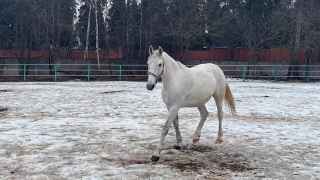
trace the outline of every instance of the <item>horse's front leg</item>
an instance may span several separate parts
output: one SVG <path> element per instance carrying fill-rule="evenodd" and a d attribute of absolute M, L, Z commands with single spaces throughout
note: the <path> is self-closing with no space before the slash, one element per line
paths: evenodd
<path fill-rule="evenodd" d="M 151 157 L 151 160 L 154 161 L 158 161 L 160 159 L 160 155 L 162 148 L 163 150 L 164 142 L 165 138 L 168 133 L 170 127 L 173 122 L 176 118 L 177 117 L 179 108 L 177 107 L 173 107 L 169 109 L 169 114 L 166 122 L 162 129 L 160 141 L 160 143 L 157 150 L 156 154 Z"/>
<path fill-rule="evenodd" d="M 177 115 L 173 122 L 174 128 L 176 133 L 176 137 L 177 143 L 175 147 L 173 148 L 177 149 L 181 149 L 182 142 L 182 138 L 181 133 L 179 127 L 179 116 L 177 112 Z M 170 109 L 167 105 L 167 110 L 169 111 Z"/>
<path fill-rule="evenodd" d="M 176 135 L 177 145 L 174 147 L 177 149 L 181 149 L 182 142 L 182 138 L 181 133 L 179 127 L 179 121 L 178 114 L 173 122 L 173 124 L 175 129 Z"/>

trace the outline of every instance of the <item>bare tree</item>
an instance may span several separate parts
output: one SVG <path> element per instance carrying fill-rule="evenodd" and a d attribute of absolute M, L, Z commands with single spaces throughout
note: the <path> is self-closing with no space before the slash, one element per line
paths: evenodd
<path fill-rule="evenodd" d="M 91 17 L 92 5 L 91 0 L 88 0 L 87 3 L 89 5 L 88 20 L 87 27 L 86 38 L 86 42 L 85 53 L 84 58 L 86 61 L 88 57 L 88 53 L 89 39 L 90 31 L 91 21 Z"/>
<path fill-rule="evenodd" d="M 292 49 L 291 56 L 291 60 L 290 64 L 291 64 L 288 70 L 288 75 L 290 79 L 298 79 L 299 75 L 298 70 L 299 72 L 299 67 L 296 66 L 299 64 L 299 53 L 301 46 L 301 39 L 303 23 L 304 19 L 304 15 L 302 10 L 303 6 L 302 1 L 296 1 L 295 4 L 296 17 L 295 20 L 295 31 Z"/>
<path fill-rule="evenodd" d="M 299 5 L 296 7 L 298 12 L 297 11 L 296 30 L 295 36 L 294 49 L 294 50 L 296 54 L 299 50 L 301 46 L 301 36 L 302 30 L 303 16 L 301 7 Z"/>
<path fill-rule="evenodd" d="M 98 17 L 98 3 L 97 1 L 99 0 L 94 0 L 95 6 L 95 15 L 96 31 L 96 54 L 98 66 L 99 70 L 100 68 L 100 63 L 99 48 L 99 32 Z"/>
<path fill-rule="evenodd" d="M 143 0 L 141 0 L 140 7 L 140 17 L 139 32 L 139 56 L 140 58 L 143 57 L 142 52 L 142 44 L 143 28 Z"/>

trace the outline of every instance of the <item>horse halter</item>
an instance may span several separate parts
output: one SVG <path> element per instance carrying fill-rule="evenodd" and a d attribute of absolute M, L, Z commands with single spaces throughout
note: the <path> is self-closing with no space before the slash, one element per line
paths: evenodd
<path fill-rule="evenodd" d="M 158 80 L 159 80 L 162 75 L 163 75 L 164 71 L 164 62 L 162 65 L 162 70 L 160 74 L 158 75 L 155 74 L 155 73 L 148 71 L 148 75 L 151 75 L 155 77 L 157 81 Z"/>

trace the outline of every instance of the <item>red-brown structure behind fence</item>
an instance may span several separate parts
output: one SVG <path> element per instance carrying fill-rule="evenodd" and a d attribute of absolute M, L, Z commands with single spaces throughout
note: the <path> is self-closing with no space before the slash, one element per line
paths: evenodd
<path fill-rule="evenodd" d="M 276 48 L 268 49 L 254 50 L 246 48 L 213 48 L 206 50 L 193 50 L 177 53 L 173 56 L 179 60 L 206 61 L 238 61 L 243 62 L 253 60 L 260 62 L 266 62 L 270 63 L 285 62 L 289 63 L 291 59 L 291 54 L 289 49 L 283 48 Z M 84 50 L 73 50 L 69 51 L 65 50 L 59 50 L 51 51 L 51 53 L 47 50 L 30 51 L 26 50 L 0 50 L 0 59 L 17 59 L 21 58 L 28 59 L 48 59 L 50 55 L 59 59 L 68 59 L 76 61 L 84 59 L 85 55 Z M 108 51 L 100 50 L 100 59 L 103 60 L 113 61 L 122 59 L 124 55 L 120 49 Z M 300 62 L 303 63 L 305 58 L 305 52 L 302 48 L 298 54 Z M 92 60 L 96 60 L 96 51 L 89 51 L 87 59 Z"/>
<path fill-rule="evenodd" d="M 51 53 L 47 50 L 30 50 L 32 51 L 24 50 L 0 50 L 0 59 L 18 59 L 22 58 L 27 59 L 48 59 L 50 55 L 51 55 L 58 58 L 65 59 L 79 60 L 84 59 L 85 55 L 85 52 L 81 50 L 73 50 L 69 51 L 65 50 L 60 50 L 52 51 Z M 101 60 L 117 60 L 122 59 L 123 55 L 121 50 L 114 50 L 110 51 L 100 51 L 99 55 Z M 88 51 L 88 55 L 87 59 L 91 60 L 95 60 L 96 58 L 96 51 Z"/>
<path fill-rule="evenodd" d="M 238 61 L 243 62 L 247 61 L 254 60 L 261 62 L 268 62 L 272 63 L 283 62 L 289 62 L 291 59 L 291 54 L 289 49 L 283 48 L 276 48 L 268 49 L 254 50 L 246 48 L 237 48 L 233 49 L 227 48 L 213 48 L 208 50 L 192 51 L 187 51 L 183 53 L 177 53 L 176 57 L 180 60 L 197 60 L 204 61 L 202 60 L 223 61 Z M 302 64 L 305 58 L 305 53 L 303 49 L 299 53 L 299 59 Z"/>

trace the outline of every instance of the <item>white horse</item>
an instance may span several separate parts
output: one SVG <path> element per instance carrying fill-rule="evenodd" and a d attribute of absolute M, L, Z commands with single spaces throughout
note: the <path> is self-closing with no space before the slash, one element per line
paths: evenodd
<path fill-rule="evenodd" d="M 160 142 L 157 152 L 151 159 L 153 161 L 158 161 L 160 157 L 160 153 L 163 148 L 165 138 L 172 123 L 173 124 L 176 132 L 177 146 L 180 147 L 182 140 L 181 134 L 179 129 L 178 114 L 179 109 L 185 107 L 197 107 L 201 115 L 201 119 L 193 136 L 193 144 L 196 144 L 200 140 L 201 130 L 208 116 L 208 112 L 205 104 L 213 97 L 216 103 L 218 113 L 219 125 L 218 135 L 216 143 L 222 143 L 223 141 L 222 123 L 223 115 L 223 101 L 226 100 L 233 114 L 236 112 L 233 96 L 225 78 L 223 71 L 216 64 L 202 64 L 189 68 L 181 63 L 176 61 L 159 47 L 158 50 L 154 50 L 151 45 L 149 49 L 148 66 L 148 80 L 146 86 L 148 90 L 153 90 L 158 80 L 161 78 L 163 83 L 162 92 L 162 98 L 166 106 L 169 113 L 167 120 L 162 130 Z"/>

